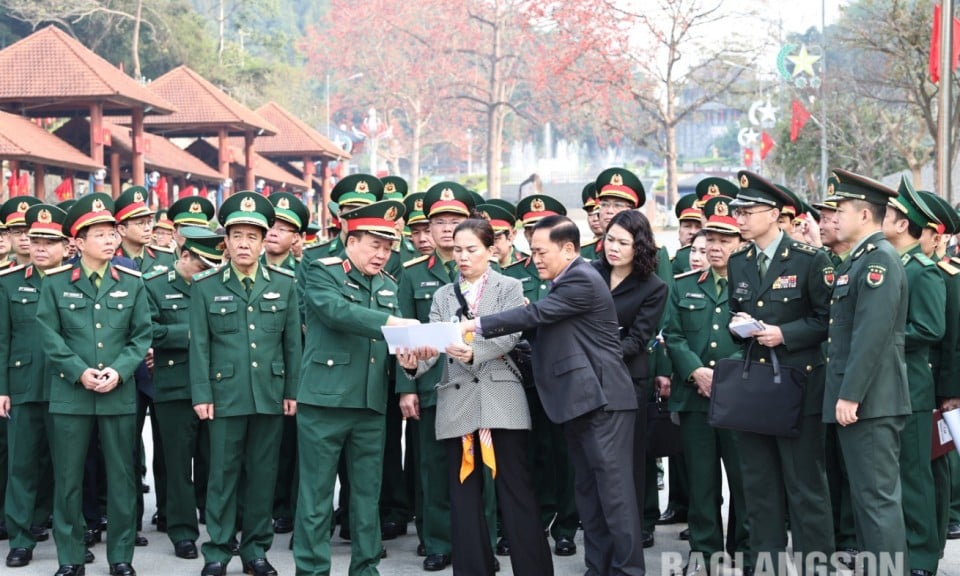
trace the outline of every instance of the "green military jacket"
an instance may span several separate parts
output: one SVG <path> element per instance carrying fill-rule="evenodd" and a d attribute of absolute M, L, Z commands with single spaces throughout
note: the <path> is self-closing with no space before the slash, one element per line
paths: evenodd
<path fill-rule="evenodd" d="M 399 256 L 401 263 L 403 263 L 420 256 L 419 252 L 409 237 L 404 236 L 399 243 L 398 249 L 400 256 Z"/>
<path fill-rule="evenodd" d="M 960 269 L 956 260 L 937 262 L 945 285 L 946 301 L 944 312 L 945 329 L 944 336 L 938 344 L 930 351 L 930 362 L 935 384 L 935 394 L 937 398 L 955 398 L 960 397 Z"/>
<path fill-rule="evenodd" d="M 331 257 L 346 259 L 345 246 L 339 235 L 328 241 L 305 248 L 301 260 L 303 262 L 312 262 Z M 384 271 L 396 281 L 398 281 L 404 269 L 403 265 L 405 261 L 399 249 L 393 249 L 387 263 L 384 267 Z M 296 271 L 296 277 L 298 284 L 298 294 L 300 298 L 301 312 L 305 304 L 305 300 L 303 292 L 305 266 L 297 266 Z M 419 254 L 414 249 L 414 255 Z"/>
<path fill-rule="evenodd" d="M 822 412 L 824 423 L 836 423 L 835 409 L 838 398 L 859 403 L 858 419 L 903 415 L 911 413 L 910 394 L 904 357 L 904 330 L 907 316 L 908 292 L 906 277 L 898 255 L 880 231 L 866 237 L 837 270 L 831 298 L 826 381 Z"/>
<path fill-rule="evenodd" d="M 35 320 L 44 276 L 32 265 L 8 268 L 0 272 L 0 367 L 5 367 L 0 373 L 0 395 L 11 397 L 12 406 L 49 401 L 50 377 L 40 326 Z"/>
<path fill-rule="evenodd" d="M 164 402 L 178 400 L 187 400 L 191 399 L 190 377 L 188 366 L 190 303 L 191 287 L 174 268 L 166 272 L 157 271 L 144 275 L 144 282 L 147 292 L 153 328 L 154 367 L 153 371 L 154 391 L 154 402 Z"/>
<path fill-rule="evenodd" d="M 144 274 L 152 272 L 163 272 L 172 269 L 176 259 L 174 251 L 170 249 L 152 245 L 144 246 L 143 255 L 143 260 L 140 266 L 140 271 Z M 115 256 L 128 258 L 134 261 L 134 256 L 125 253 L 122 247 L 118 247 Z"/>
<path fill-rule="evenodd" d="M 676 252 L 672 261 L 672 272 L 674 276 L 690 271 L 691 268 L 689 259 L 692 246 L 693 245 L 689 244 L 679 248 Z"/>
<path fill-rule="evenodd" d="M 41 289 L 37 313 L 43 344 L 51 370 L 50 413 L 85 415 L 123 415 L 136 413 L 136 385 L 133 374 L 146 355 L 152 336 L 149 306 L 140 273 L 109 262 L 98 290 L 83 272 L 79 259 L 73 263 L 49 271 Z M 110 392 L 103 394 L 85 389 L 79 381 L 81 375 L 88 368 L 104 369 L 109 367 L 117 370 L 121 379 L 120 384 Z"/>
<path fill-rule="evenodd" d="M 944 313 L 946 308 L 946 291 L 944 281 L 935 263 L 925 255 L 918 244 L 901 256 L 908 287 L 909 302 L 905 330 L 905 354 L 912 409 L 916 412 L 929 411 L 935 408 L 935 389 L 933 375 L 930 365 L 930 351 L 939 344 L 944 335 L 945 329 Z"/>
<path fill-rule="evenodd" d="M 314 406 L 368 409 L 382 414 L 386 412 L 388 392 L 388 349 L 381 330 L 390 316 L 400 316 L 396 282 L 383 273 L 368 278 L 347 259 L 328 257 L 310 263 L 304 272 L 306 300 L 305 305 L 306 340 L 298 402 Z"/>
<path fill-rule="evenodd" d="M 731 316 L 739 312 L 746 312 L 754 318 L 780 328 L 784 342 L 774 350 L 781 364 L 796 368 L 806 375 L 806 386 L 804 394 L 804 415 L 819 414 L 823 407 L 824 365 L 825 360 L 821 345 L 828 328 L 830 293 L 833 287 L 835 270 L 822 250 L 793 240 L 783 233 L 773 259 L 768 265 L 765 277 L 761 280 L 757 262 L 758 248 L 752 241 L 731 256 L 728 265 L 728 287 Z M 752 360 L 767 362 L 771 359 L 769 349 L 755 343 L 752 350 Z M 751 339 L 740 342 L 744 353 Z"/>
<path fill-rule="evenodd" d="M 296 272 L 299 263 L 291 251 L 288 254 L 280 264 L 274 265 L 286 269 L 292 272 Z M 260 261 L 261 265 L 269 265 L 270 263 L 267 258 L 266 252 L 261 255 Z"/>
<path fill-rule="evenodd" d="M 259 414 L 278 415 L 283 414 L 283 399 L 296 399 L 302 355 L 301 332 L 296 289 L 292 272 L 277 267 L 258 265 L 255 281 L 249 297 L 229 263 L 196 275 L 191 286 L 190 344 L 188 361 L 193 404 L 214 403 L 215 417 Z"/>
<path fill-rule="evenodd" d="M 670 301 L 665 313 L 666 321 L 663 335 L 667 345 L 667 349 L 676 378 L 677 386 L 671 389 L 669 405 L 671 411 L 688 412 L 708 412 L 710 401 L 699 394 L 692 378 L 693 371 L 702 367 L 714 368 L 718 360 L 734 355 L 740 347 L 733 340 L 728 326 L 730 314 L 727 289 L 717 294 L 713 273 L 708 269 L 699 274 L 688 274 L 677 280 L 670 294 Z"/>

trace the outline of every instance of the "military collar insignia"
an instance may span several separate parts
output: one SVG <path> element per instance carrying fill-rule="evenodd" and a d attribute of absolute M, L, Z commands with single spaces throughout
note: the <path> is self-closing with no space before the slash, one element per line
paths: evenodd
<path fill-rule="evenodd" d="M 25 278 L 28 279 L 32 276 L 33 271 L 34 267 L 33 265 L 30 265 L 27 269 L 25 273 Z"/>
<path fill-rule="evenodd" d="M 226 266 L 223 273 L 222 280 L 224 283 L 228 281 L 230 279 L 231 275 L 231 268 L 230 266 Z"/>
<path fill-rule="evenodd" d="M 343 260 L 342 265 L 343 271 L 348 274 L 352 269 L 352 267 L 349 261 L 350 260 Z"/>
<path fill-rule="evenodd" d="M 111 266 L 110 269 L 110 274 L 112 278 L 116 281 L 120 280 L 118 271 L 116 266 Z"/>
<path fill-rule="evenodd" d="M 79 266 L 75 267 L 71 275 L 71 282 L 75 282 L 79 280 L 81 276 L 82 272 L 80 267 Z"/>
<path fill-rule="evenodd" d="M 168 282 L 174 282 L 177 276 L 177 274 L 175 270 L 170 270 L 167 275 L 167 278 Z"/>

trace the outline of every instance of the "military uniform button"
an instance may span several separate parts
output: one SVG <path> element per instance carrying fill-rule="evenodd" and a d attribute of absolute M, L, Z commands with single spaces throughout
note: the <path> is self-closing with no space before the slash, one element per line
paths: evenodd
<path fill-rule="evenodd" d="M 275 312 L 276 310 L 276 306 L 274 305 L 272 306 L 271 307 L 271 311 Z"/>
<path fill-rule="evenodd" d="M 19 360 L 15 362 L 15 366 L 18 367 L 22 366 L 21 365 L 21 360 L 20 362 Z"/>
<path fill-rule="evenodd" d="M 710 345 L 711 348 L 717 348 L 717 342 L 711 342 Z"/>
<path fill-rule="evenodd" d="M 328 367 L 332 367 L 334 365 L 334 361 L 332 359 L 328 359 L 327 361 L 327 365 Z"/>
<path fill-rule="evenodd" d="M 103 344 L 102 342 L 98 342 L 97 344 L 97 348 L 101 348 L 102 349 L 104 345 Z"/>
<path fill-rule="evenodd" d="M 830 318 L 829 320 L 829 324 L 833 324 L 834 322 L 833 318 Z"/>
<path fill-rule="evenodd" d="M 222 378 L 222 373 L 218 372 L 217 374 L 216 372 L 216 379 L 219 380 Z"/>
<path fill-rule="evenodd" d="M 788 302 L 789 300 L 788 298 L 784 298 L 783 300 L 784 302 Z"/>
<path fill-rule="evenodd" d="M 225 308 L 221 308 L 220 311 L 221 315 L 222 314 L 226 313 L 226 309 Z"/>
<path fill-rule="evenodd" d="M 757 302 L 757 306 L 761 308 L 764 306 L 764 302 L 762 300 Z"/>
<path fill-rule="evenodd" d="M 178 305 L 177 304 L 173 304 L 172 307 L 173 310 L 177 310 L 178 309 Z"/>
<path fill-rule="evenodd" d="M 99 310 L 101 308 L 100 304 L 95 304 L 94 308 L 97 310 Z M 74 305 L 71 305 L 71 309 L 73 306 Z"/>
<path fill-rule="evenodd" d="M 254 324 L 250 324 L 249 327 L 250 330 L 255 330 L 255 326 Z"/>
<path fill-rule="evenodd" d="M 75 309 L 75 305 L 74 304 L 70 304 L 69 307 L 69 309 L 73 310 Z"/>
<path fill-rule="evenodd" d="M 830 358 L 828 357 L 826 357 L 826 362 L 828 363 L 830 362 Z"/>
<path fill-rule="evenodd" d="M 716 363 L 714 360 L 710 360 L 708 364 L 709 364 L 710 367 L 714 367 Z"/>
<path fill-rule="evenodd" d="M 102 324 L 98 322 L 98 323 L 95 324 L 95 328 L 99 329 L 102 328 Z"/>
<path fill-rule="evenodd" d="M 98 369 L 101 369 L 102 370 L 104 366 L 103 363 L 98 363 Z"/>
<path fill-rule="evenodd" d="M 254 368 L 256 368 L 258 367 L 258 363 L 255 361 L 250 365 Z"/>
<path fill-rule="evenodd" d="M 23 298 L 25 299 L 22 299 L 22 303 L 25 304 L 27 303 L 27 299 Z"/>
<path fill-rule="evenodd" d="M 541 284 L 540 286 L 540 290 L 544 290 L 546 289 L 546 285 L 545 284 Z"/>
<path fill-rule="evenodd" d="M 373 364 L 375 363 L 375 358 L 371 357 L 370 359 L 370 363 Z"/>
<path fill-rule="evenodd" d="M 60 376 L 62 380 L 65 376 L 65 374 L 61 372 L 60 375 Z"/>
<path fill-rule="evenodd" d="M 248 306 L 247 311 L 249 312 L 253 312 L 254 310 L 255 309 L 251 306 Z"/>
<path fill-rule="evenodd" d="M 829 336 L 827 340 L 828 344 L 831 343 L 832 343 L 832 338 L 830 337 Z"/>
<path fill-rule="evenodd" d="M 811 365 L 807 365 L 806 367 L 806 371 L 809 372 L 810 372 L 814 369 L 813 368 Z"/>
<path fill-rule="evenodd" d="M 174 365 L 174 361 L 173 360 L 169 360 L 168 362 L 168 366 L 172 366 Z"/>
<path fill-rule="evenodd" d="M 695 309 L 695 306 L 694 305 L 690 305 L 689 308 L 691 310 Z"/>
<path fill-rule="evenodd" d="M 714 324 L 713 326 L 713 330 L 719 330 L 719 326 L 718 324 Z"/>
<path fill-rule="evenodd" d="M 431 294 L 426 294 L 425 298 L 428 299 L 432 298 L 431 297 Z"/>
<path fill-rule="evenodd" d="M 251 344 L 251 348 L 254 349 L 256 349 L 257 346 L 255 342 L 252 342 Z"/>
<path fill-rule="evenodd" d="M 760 358 L 759 362 L 762 363 L 766 363 L 766 359 L 764 358 Z"/>
<path fill-rule="evenodd" d="M 715 309 L 715 313 L 721 313 L 721 309 L 722 308 L 718 307 Z"/>

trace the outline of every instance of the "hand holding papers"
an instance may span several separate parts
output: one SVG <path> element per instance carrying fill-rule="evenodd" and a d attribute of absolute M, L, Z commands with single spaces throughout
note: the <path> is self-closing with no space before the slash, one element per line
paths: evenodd
<path fill-rule="evenodd" d="M 385 326 L 381 328 L 388 345 L 389 353 L 395 354 L 398 349 L 409 350 L 426 347 L 443 350 L 452 345 L 464 346 L 459 324 L 450 322 L 422 324 L 404 326 Z"/>
<path fill-rule="evenodd" d="M 729 325 L 729 330 L 741 338 L 749 338 L 756 332 L 765 330 L 765 326 L 760 322 L 743 313 L 739 313 L 733 317 Z"/>

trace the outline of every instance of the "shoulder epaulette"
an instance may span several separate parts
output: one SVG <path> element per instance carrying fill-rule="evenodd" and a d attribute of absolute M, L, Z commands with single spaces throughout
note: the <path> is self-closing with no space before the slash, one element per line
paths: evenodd
<path fill-rule="evenodd" d="M 393 247 L 391 249 L 393 253 L 400 254 L 401 251 L 400 251 L 399 247 Z"/>
<path fill-rule="evenodd" d="M 754 244 L 751 242 L 747 242 L 742 245 L 736 250 L 731 253 L 731 256 L 746 252 L 748 250 L 754 247 Z"/>
<path fill-rule="evenodd" d="M 63 264 L 63 265 L 56 267 L 46 271 L 46 275 L 48 276 L 59 273 L 70 269 L 74 266 L 71 264 Z"/>
<path fill-rule="evenodd" d="M 954 276 L 960 273 L 960 269 L 945 261 L 941 261 L 936 264 L 949 275 Z"/>
<path fill-rule="evenodd" d="M 151 270 L 143 275 L 143 280 L 148 281 L 161 276 L 166 276 L 168 272 L 167 270 Z"/>
<path fill-rule="evenodd" d="M 306 246 L 304 248 L 304 254 L 318 250 L 324 246 L 324 243 L 317 242 Z"/>
<path fill-rule="evenodd" d="M 791 248 L 795 249 L 801 252 L 811 255 L 816 255 L 821 249 L 805 243 L 795 241 L 791 244 Z"/>
<path fill-rule="evenodd" d="M 149 245 L 148 247 L 154 250 L 170 254 L 174 254 L 175 253 L 173 249 L 168 247 L 164 247 L 156 245 Z"/>
<path fill-rule="evenodd" d="M 522 267 L 526 265 L 527 258 L 525 258 L 512 263 L 511 263 L 504 267 L 504 270 L 511 268 L 520 265 L 518 266 Z"/>
<path fill-rule="evenodd" d="M 408 260 L 401 265 L 405 268 L 408 268 L 421 262 L 426 261 L 431 256 L 429 255 L 424 255 Z"/>
<path fill-rule="evenodd" d="M 397 281 L 395 277 L 391 274 L 385 270 L 382 269 L 380 272 L 382 275 L 390 279 L 394 282 L 396 283 Z"/>
<path fill-rule="evenodd" d="M 599 240 L 599 238 L 595 237 L 593 239 L 581 244 L 581 248 L 582 248 L 596 244 Z"/>
<path fill-rule="evenodd" d="M 317 261 L 326 266 L 329 266 L 342 263 L 344 261 L 340 257 L 332 256 L 318 259 Z"/>
<path fill-rule="evenodd" d="M 913 257 L 923 265 L 926 267 L 934 266 L 935 264 L 933 260 L 932 260 L 924 254 L 918 252 L 913 254 Z"/>
<path fill-rule="evenodd" d="M 114 264 L 113 267 L 130 275 L 138 277 L 142 277 L 142 272 L 129 268 L 120 265 Z"/>
<path fill-rule="evenodd" d="M 210 268 L 193 276 L 192 279 L 194 282 L 206 279 L 214 276 L 218 274 L 226 264 L 222 264 L 222 265 Z"/>
<path fill-rule="evenodd" d="M 288 269 L 284 267 L 278 266 L 272 264 L 268 264 L 267 267 L 270 270 L 290 277 L 294 277 L 295 275 L 294 271 Z"/>
<path fill-rule="evenodd" d="M 684 272 L 673 276 L 674 279 L 678 279 L 682 278 L 696 274 L 699 274 L 703 272 L 703 270 L 691 270 Z"/>
<path fill-rule="evenodd" d="M 18 265 L 10 267 L 0 270 L 0 276 L 4 276 L 23 269 L 28 265 Z"/>

